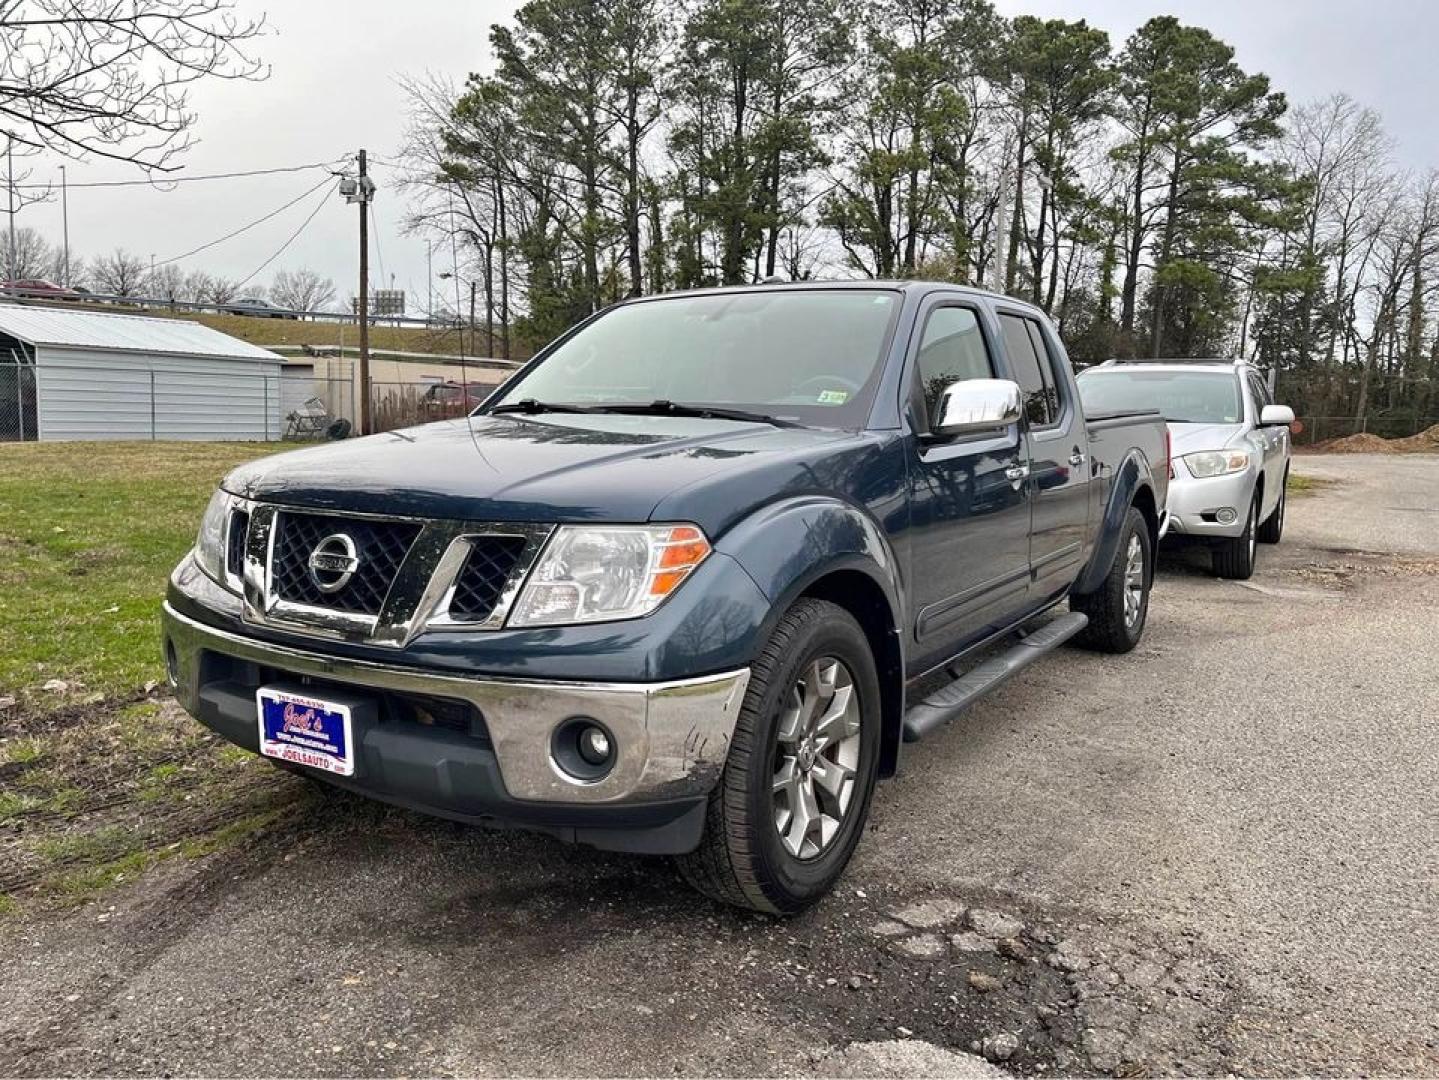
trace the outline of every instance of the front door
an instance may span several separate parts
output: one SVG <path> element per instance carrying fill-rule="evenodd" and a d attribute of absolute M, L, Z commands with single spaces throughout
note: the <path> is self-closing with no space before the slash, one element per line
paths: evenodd
<path fill-rule="evenodd" d="M 963 379 L 996 377 L 992 345 L 976 307 L 940 297 L 922 313 L 918 345 L 910 364 L 911 417 L 914 430 L 909 474 L 911 515 L 910 548 L 916 669 L 928 669 L 1013 619 L 1025 605 L 1029 580 L 1028 551 L 1030 508 L 1027 467 L 1017 423 L 998 434 L 944 439 L 930 435 L 930 421 L 944 387 Z"/>
<path fill-rule="evenodd" d="M 1088 552 L 1085 548 L 1088 529 L 1091 466 L 1084 423 L 1075 404 L 1073 383 L 1067 376 L 1067 359 L 1041 322 L 1029 313 L 1001 307 L 998 317 L 1010 372 L 1023 390 L 1025 406 L 1025 438 L 1030 469 L 1029 483 L 1033 493 L 1030 562 L 1033 579 L 1032 600 L 1037 604 L 1060 594 L 1073 582 Z"/>

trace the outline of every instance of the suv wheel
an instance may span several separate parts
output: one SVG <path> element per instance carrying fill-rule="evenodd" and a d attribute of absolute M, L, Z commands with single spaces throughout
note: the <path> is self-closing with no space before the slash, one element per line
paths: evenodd
<path fill-rule="evenodd" d="M 1286 469 L 1281 486 L 1281 492 L 1278 503 L 1269 517 L 1265 519 L 1258 529 L 1257 536 L 1259 542 L 1269 544 L 1276 544 L 1280 542 L 1282 536 L 1285 520 L 1287 497 L 1288 470 Z"/>
<path fill-rule="evenodd" d="M 1148 526 L 1141 512 L 1131 506 L 1128 512 L 1117 550 L 1109 571 L 1100 587 L 1091 593 L 1071 597 L 1070 609 L 1088 615 L 1089 623 L 1076 640 L 1081 646 L 1111 653 L 1124 653 L 1133 649 L 1141 638 L 1147 618 L 1148 601 L 1153 575 L 1153 550 Z"/>
<path fill-rule="evenodd" d="M 863 630 L 846 610 L 825 601 L 803 598 L 786 612 L 754 665 L 722 777 L 710 797 L 704 833 L 697 850 L 676 860 L 688 883 L 715 899 L 754 910 L 785 914 L 799 911 L 824 895 L 843 872 L 862 834 L 875 781 L 881 721 L 879 683 L 874 659 Z"/>
<path fill-rule="evenodd" d="M 1252 576 L 1256 565 L 1260 502 L 1259 495 L 1256 490 L 1246 521 L 1245 529 L 1240 536 L 1221 541 L 1213 550 L 1212 557 L 1213 572 L 1219 577 L 1237 580 L 1247 580 Z"/>

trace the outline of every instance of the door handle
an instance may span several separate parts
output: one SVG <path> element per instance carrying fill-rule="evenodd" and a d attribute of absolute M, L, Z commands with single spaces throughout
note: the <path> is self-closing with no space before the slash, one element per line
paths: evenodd
<path fill-rule="evenodd" d="M 1069 464 L 1075 467 L 1079 467 L 1083 465 L 1086 459 L 1086 455 L 1076 448 L 1069 458 Z"/>
<path fill-rule="evenodd" d="M 1011 481 L 1021 481 L 1029 476 L 1030 470 L 1028 465 L 1019 464 L 1010 466 L 1005 469 L 1005 475 Z"/>

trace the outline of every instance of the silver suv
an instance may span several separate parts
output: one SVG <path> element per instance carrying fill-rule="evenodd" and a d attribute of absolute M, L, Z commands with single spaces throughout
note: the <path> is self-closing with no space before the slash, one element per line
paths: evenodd
<path fill-rule="evenodd" d="M 1274 403 L 1262 374 L 1250 364 L 1236 360 L 1173 360 L 1169 361 L 1110 361 L 1082 372 L 1078 380 L 1086 414 L 1156 409 L 1167 419 L 1172 436 L 1171 479 L 1168 498 L 1169 535 L 1206 541 L 1212 547 L 1214 572 L 1223 578 L 1248 579 L 1254 571 L 1258 543 L 1279 543 L 1284 525 L 1293 410 Z"/>

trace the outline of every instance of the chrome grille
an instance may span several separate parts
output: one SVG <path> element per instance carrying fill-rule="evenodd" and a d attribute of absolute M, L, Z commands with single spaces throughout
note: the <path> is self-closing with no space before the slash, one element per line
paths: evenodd
<path fill-rule="evenodd" d="M 507 583 L 528 542 L 524 535 L 483 535 L 471 538 L 469 554 L 457 578 L 449 606 L 449 616 L 456 621 L 481 622 L 489 618 L 500 599 Z"/>
<path fill-rule="evenodd" d="M 272 593 L 279 599 L 303 605 L 368 616 L 378 616 L 408 551 L 421 531 L 419 523 L 353 518 L 282 510 L 276 517 L 271 570 Z M 353 543 L 358 564 L 351 578 L 339 589 L 330 593 L 321 590 L 309 571 L 309 559 L 320 541 L 334 534 L 347 535 Z"/>

